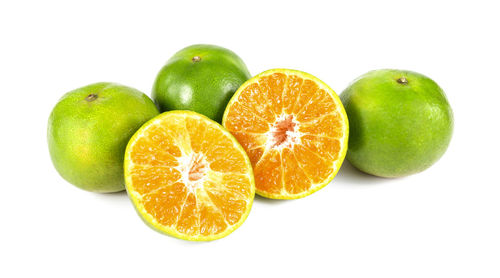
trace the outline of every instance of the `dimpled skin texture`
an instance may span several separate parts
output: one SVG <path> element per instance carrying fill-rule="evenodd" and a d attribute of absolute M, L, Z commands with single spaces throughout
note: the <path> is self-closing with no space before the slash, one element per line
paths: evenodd
<path fill-rule="evenodd" d="M 442 89 L 431 79 L 418 73 L 408 71 L 384 69 L 369 72 L 353 81 L 341 95 L 341 99 L 348 115 L 350 126 L 349 148 L 347 154 L 347 159 L 360 170 L 373 175 L 384 177 L 397 177 L 409 175 L 423 171 L 435 163 L 445 152 L 452 137 L 453 125 L 453 115 L 452 110 Z M 396 81 L 402 77 L 406 78 L 407 84 Z"/>
<path fill-rule="evenodd" d="M 160 71 L 154 84 L 152 96 L 161 111 L 178 110 L 188 110 L 200 113 L 220 123 L 226 106 L 228 102 L 237 89 L 251 76 L 242 60 L 236 54 L 229 50 L 224 48 L 212 45 L 192 45 L 177 52 Z M 193 61 L 193 57 L 199 57 L 200 61 Z"/>
<path fill-rule="evenodd" d="M 47 135 L 49 150 L 53 164 L 61 176 L 69 182 L 80 188 L 88 191 L 105 193 L 125 190 L 124 181 L 123 166 L 124 152 L 129 139 L 142 124 L 160 113 L 150 98 L 138 90 L 117 84 L 109 83 L 96 83 L 77 89 L 66 94 L 62 97 L 54 108 L 49 118 Z M 86 100 L 90 93 L 98 96 L 92 101 Z"/>

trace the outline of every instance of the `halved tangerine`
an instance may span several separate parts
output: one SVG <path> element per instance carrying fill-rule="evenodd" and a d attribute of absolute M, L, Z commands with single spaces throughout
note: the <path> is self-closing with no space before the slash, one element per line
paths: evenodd
<path fill-rule="evenodd" d="M 163 233 L 187 240 L 212 240 L 226 236 L 240 226 L 248 215 L 252 205 L 255 189 L 253 173 L 249 159 L 244 150 L 233 136 L 219 124 L 202 115 L 187 111 L 170 111 L 155 117 L 140 128 L 131 139 L 126 149 L 124 167 L 127 191 L 138 213 L 148 225 Z"/>
<path fill-rule="evenodd" d="M 237 139 L 249 155 L 254 171 L 257 194 L 273 199 L 295 199 L 309 195 L 327 185 L 336 175 L 346 155 L 348 138 L 348 120 L 343 106 L 337 94 L 327 85 L 316 77 L 300 71 L 284 69 L 274 69 L 262 73 L 250 79 L 239 88 L 228 104 L 223 119 L 223 124 Z"/>

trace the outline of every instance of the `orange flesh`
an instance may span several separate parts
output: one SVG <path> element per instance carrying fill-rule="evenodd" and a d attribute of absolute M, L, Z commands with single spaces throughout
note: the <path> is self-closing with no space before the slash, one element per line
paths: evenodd
<path fill-rule="evenodd" d="M 215 123 L 208 124 L 206 119 L 169 115 L 146 127 L 127 151 L 129 155 L 128 171 L 130 179 L 127 183 L 129 194 L 133 195 L 139 203 L 138 207 L 150 216 L 159 225 L 178 234 L 201 238 L 216 235 L 226 230 L 240 221 L 251 205 L 253 194 L 251 174 L 251 168 L 246 162 L 245 153 L 234 146 L 234 140 L 217 128 Z"/>
<path fill-rule="evenodd" d="M 257 193 L 272 198 L 293 197 L 314 189 L 330 177 L 336 170 L 336 162 L 340 159 L 340 155 L 347 146 L 343 143 L 347 132 L 346 119 L 341 112 L 339 106 L 326 87 L 313 80 L 296 74 L 276 72 L 260 77 L 242 88 L 237 98 L 231 102 L 224 120 L 224 125 L 237 139 L 248 154 L 254 169 L 255 180 Z"/>

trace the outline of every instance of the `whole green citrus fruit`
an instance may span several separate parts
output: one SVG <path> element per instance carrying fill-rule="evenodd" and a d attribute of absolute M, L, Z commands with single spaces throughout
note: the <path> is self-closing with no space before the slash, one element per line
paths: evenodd
<path fill-rule="evenodd" d="M 150 98 L 138 90 L 117 84 L 109 83 L 96 83 L 69 92 L 62 97 L 53 109 L 49 118 L 47 136 L 50 155 L 55 168 L 64 179 L 82 189 L 94 192 L 117 192 L 125 189 L 123 169 L 124 152 L 129 139 L 142 124 L 160 113 Z"/>
<path fill-rule="evenodd" d="M 228 102 L 237 89 L 251 76 L 244 62 L 233 52 L 227 49 L 218 46 L 198 44 L 190 46 L 181 50 L 171 57 L 163 68 L 159 72 L 153 87 L 152 96 L 154 100 L 162 112 L 170 110 L 191 110 L 202 114 L 216 121 L 220 122 L 226 106 Z"/>
<path fill-rule="evenodd" d="M 453 113 L 444 92 L 433 80 L 419 73 L 408 71 L 384 69 L 369 72 L 353 81 L 341 95 L 341 99 L 345 107 L 350 125 L 350 133 L 347 159 L 360 170 L 373 175 L 384 177 L 400 177 L 423 171 L 436 162 L 445 152 L 452 137 L 453 125 Z"/>

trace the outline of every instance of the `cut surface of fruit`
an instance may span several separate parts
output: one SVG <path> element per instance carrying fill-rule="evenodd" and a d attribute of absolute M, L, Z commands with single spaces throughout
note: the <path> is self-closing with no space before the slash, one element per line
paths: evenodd
<path fill-rule="evenodd" d="M 226 236 L 240 226 L 245 220 L 251 208 L 255 191 L 253 172 L 248 156 L 233 136 L 221 126 L 203 115 L 187 111 L 170 111 L 157 116 L 140 128 L 132 138 L 127 146 L 124 165 L 127 191 L 138 213 L 148 225 L 162 233 L 188 240 L 213 240 Z"/>
<path fill-rule="evenodd" d="M 223 119 L 223 124 L 237 139 L 246 151 L 251 161 L 255 175 L 256 193 L 265 197 L 276 199 L 294 199 L 304 197 L 322 188 L 332 180 L 341 166 L 347 150 L 348 122 L 344 107 L 335 92 L 319 79 L 309 74 L 300 71 L 283 69 L 274 69 L 262 73 L 245 82 L 237 91 L 227 106 Z"/>

